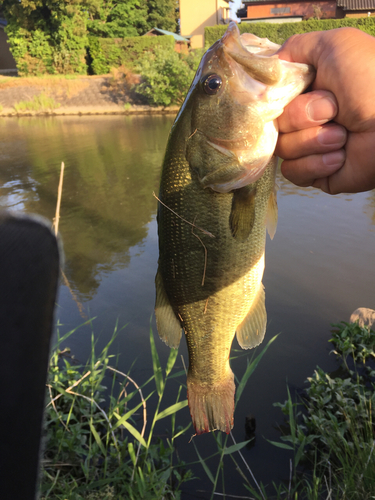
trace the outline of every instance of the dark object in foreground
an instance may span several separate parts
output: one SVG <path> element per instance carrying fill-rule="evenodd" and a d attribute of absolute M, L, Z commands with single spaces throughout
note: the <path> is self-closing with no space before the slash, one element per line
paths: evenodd
<path fill-rule="evenodd" d="M 53 311 L 56 297 L 59 268 L 59 256 L 57 240 L 48 227 L 39 219 L 35 217 L 14 215 L 0 211 L 0 381 L 0 427 L 1 431 L 0 446 L 0 495 L 2 500 L 35 500 L 38 481 L 39 467 L 40 444 L 45 396 L 45 387 L 53 320 Z"/>

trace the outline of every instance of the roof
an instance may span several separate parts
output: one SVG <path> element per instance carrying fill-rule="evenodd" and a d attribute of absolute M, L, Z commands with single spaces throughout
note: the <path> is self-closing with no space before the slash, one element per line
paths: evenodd
<path fill-rule="evenodd" d="M 186 37 L 184 37 L 175 33 L 157 28 L 155 27 L 149 31 L 144 35 L 142 36 L 151 35 L 164 35 L 173 36 L 176 41 L 182 41 L 188 43 L 189 41 L 190 40 Z"/>
<path fill-rule="evenodd" d="M 337 0 L 337 7 L 341 7 L 345 10 L 375 10 L 375 0 Z"/>

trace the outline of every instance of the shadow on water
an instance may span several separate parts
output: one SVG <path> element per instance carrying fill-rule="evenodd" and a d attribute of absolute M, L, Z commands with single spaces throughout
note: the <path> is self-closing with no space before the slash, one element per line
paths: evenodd
<path fill-rule="evenodd" d="M 168 133 L 173 121 L 172 116 L 111 116 L 87 117 L 0 119 L 0 206 L 39 214 L 53 221 L 61 161 L 66 162 L 60 224 L 65 256 L 65 273 L 87 316 L 96 316 L 93 326 L 99 349 L 109 341 L 117 318 L 120 326 L 127 325 L 116 340 L 114 350 L 120 354 L 118 368 L 127 372 L 132 365 L 132 376 L 141 384 L 151 375 L 152 367 L 148 338 L 150 320 L 154 304 L 154 278 L 157 264 L 156 201 L 151 192 L 158 191 L 160 170 Z M 286 400 L 286 383 L 293 389 L 301 386 L 317 365 L 329 372 L 337 366 L 329 353 L 330 323 L 347 320 L 354 309 L 361 306 L 374 308 L 375 302 L 373 270 L 375 266 L 375 192 L 331 197 L 316 190 L 297 188 L 278 175 L 279 222 L 275 238 L 266 244 L 266 267 L 264 279 L 268 320 L 266 340 L 281 332 L 253 374 L 236 410 L 234 435 L 237 442 L 245 440 L 245 418 L 250 413 L 256 417 L 256 438 L 253 448 L 242 450 L 257 479 L 267 484 L 274 480 L 289 478 L 289 453 L 275 448 L 265 440 L 280 440 L 276 424 L 282 422 L 282 414 L 272 403 Z M 67 287 L 61 284 L 56 311 L 62 335 L 83 321 Z M 68 343 L 79 360 L 86 361 L 90 347 L 91 327 L 84 327 Z M 195 472 L 201 479 L 186 485 L 185 498 L 208 498 L 200 490 L 211 491 L 201 469 Z M 238 378 L 242 377 L 252 353 L 240 351 L 235 341 L 233 368 Z M 229 476 L 225 491 L 245 496 L 241 478 L 228 466 Z M 189 435 L 177 439 L 180 456 L 187 462 L 196 459 L 194 448 L 188 444 Z M 195 439 L 203 455 L 211 455 L 214 440 L 208 435 Z M 166 394 L 166 405 L 175 403 L 176 382 L 171 383 L 170 393 Z M 164 365 L 170 350 L 161 342 L 156 345 Z M 187 409 L 178 413 L 181 425 L 187 425 L 191 417 Z M 179 352 L 187 360 L 186 347 L 182 341 Z M 183 369 L 179 360 L 177 370 Z"/>

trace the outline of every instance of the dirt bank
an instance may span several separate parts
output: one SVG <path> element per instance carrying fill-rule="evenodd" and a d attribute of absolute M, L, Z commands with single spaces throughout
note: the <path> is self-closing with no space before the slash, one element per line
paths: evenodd
<path fill-rule="evenodd" d="M 130 92 L 126 84 L 121 78 L 117 78 L 112 75 L 98 76 L 66 77 L 56 76 L 23 78 L 13 77 L 0 77 L 0 116 L 64 115 L 135 114 L 175 114 L 178 110 L 179 106 L 163 107 L 153 107 L 146 105 L 136 96 Z"/>

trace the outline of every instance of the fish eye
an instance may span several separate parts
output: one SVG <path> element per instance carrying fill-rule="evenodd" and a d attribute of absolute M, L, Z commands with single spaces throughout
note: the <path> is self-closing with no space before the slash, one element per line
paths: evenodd
<path fill-rule="evenodd" d="M 203 84 L 204 89 L 207 94 L 212 95 L 216 94 L 220 89 L 222 85 L 222 80 L 220 76 L 216 74 L 213 74 L 208 76 L 205 80 Z"/>

